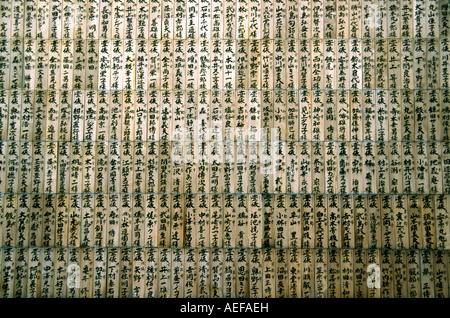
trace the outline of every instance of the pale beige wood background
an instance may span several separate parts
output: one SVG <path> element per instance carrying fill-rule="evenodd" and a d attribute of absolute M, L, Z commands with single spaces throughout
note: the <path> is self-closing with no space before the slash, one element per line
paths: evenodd
<path fill-rule="evenodd" d="M 449 2 L 444 0 L 206 0 L 0 0 L 0 297 L 448 297 L 450 292 L 450 161 Z M 276 163 L 273 173 L 264 170 L 260 133 L 279 139 L 264 155 Z M 367 287 L 370 264 L 380 266 L 380 288 Z M 69 266 L 79 266 L 79 284 L 74 288 L 67 284 Z M 224 143 L 230 135 L 246 135 L 245 142 Z M 174 160 L 174 150 L 184 151 L 184 161 Z"/>

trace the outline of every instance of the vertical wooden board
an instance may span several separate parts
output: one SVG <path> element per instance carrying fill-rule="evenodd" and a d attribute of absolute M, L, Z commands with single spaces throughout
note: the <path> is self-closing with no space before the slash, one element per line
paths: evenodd
<path fill-rule="evenodd" d="M 54 298 L 54 276 L 55 248 L 41 248 L 42 265 L 40 298 Z"/>
<path fill-rule="evenodd" d="M 42 222 L 43 228 L 42 246 L 52 247 L 55 246 L 55 238 L 56 230 L 55 221 L 56 209 L 57 199 L 57 195 L 54 194 L 44 195 L 43 201 L 44 199 L 43 223 Z"/>
<path fill-rule="evenodd" d="M 172 298 L 182 298 L 184 295 L 184 251 L 182 248 L 171 249 L 172 265 Z"/>
<path fill-rule="evenodd" d="M 364 193 L 369 194 L 373 194 L 378 192 L 376 181 L 377 181 L 376 171 L 377 165 L 375 155 L 376 151 L 375 146 L 376 148 L 376 143 L 368 141 L 370 142 L 363 143 L 363 155 L 364 165 L 363 170 L 364 178 L 363 183 L 364 181 Z"/>
<path fill-rule="evenodd" d="M 302 250 L 297 248 L 293 248 L 288 250 L 288 296 L 290 298 L 297 298 L 301 297 L 302 286 L 301 283 L 301 277 L 302 273 L 301 268 L 301 264 L 300 262 Z"/>
<path fill-rule="evenodd" d="M 185 249 L 185 254 L 184 265 L 185 263 L 184 276 L 185 281 L 184 296 L 186 298 L 194 298 L 198 297 L 198 290 L 197 292 L 198 284 L 197 270 L 198 258 L 198 254 L 196 249 L 192 248 L 187 248 L 189 249 Z"/>
<path fill-rule="evenodd" d="M 336 78 L 337 81 L 336 88 L 340 90 L 350 89 L 350 76 L 347 75 L 350 73 L 350 57 L 349 46 L 350 44 L 348 40 L 338 39 L 336 42 L 336 48 L 338 53 L 337 55 Z M 348 94 L 344 91 L 339 91 L 338 95 L 345 95 Z M 338 97 L 339 100 L 342 97 Z"/>
<path fill-rule="evenodd" d="M 93 291 L 94 261 L 94 249 L 90 247 L 85 247 L 80 250 L 81 258 L 81 262 L 80 267 L 81 271 L 80 276 L 80 298 L 93 298 Z"/>
<path fill-rule="evenodd" d="M 411 142 L 402 142 L 403 158 L 403 175 L 404 193 L 416 193 L 416 184 L 415 180 L 416 174 L 416 170 L 415 163 L 413 155 L 415 151 L 416 144 Z"/>
<path fill-rule="evenodd" d="M 336 249 L 327 249 L 327 259 L 328 263 L 327 272 L 327 298 L 339 298 L 342 296 L 341 289 L 341 256 L 340 250 Z"/>
<path fill-rule="evenodd" d="M 11 141 L 18 141 L 20 137 L 20 128 L 21 122 L 20 124 L 21 113 L 22 95 L 20 91 L 15 89 L 8 90 L 9 95 L 8 116 L 7 120 L 8 128 L 7 139 Z M 47 124 L 50 120 L 50 118 L 47 118 Z M 47 130 L 46 135 L 47 137 Z"/>
<path fill-rule="evenodd" d="M 158 193 L 159 177 L 158 167 L 158 163 L 159 143 L 154 141 L 149 141 L 147 144 L 147 154 L 146 163 L 147 167 L 146 172 L 146 181 L 147 179 L 146 188 L 146 193 Z"/>
<path fill-rule="evenodd" d="M 343 37 L 342 28 L 341 30 L 341 25 L 338 25 L 338 16 L 340 15 L 338 9 L 339 3 L 329 0 L 331 1 L 325 1 L 323 5 L 324 12 L 323 13 L 324 33 L 324 37 L 334 39 Z M 339 28 L 341 31 L 338 37 L 337 33 Z"/>
<path fill-rule="evenodd" d="M 414 250 L 407 250 L 407 257 L 408 263 L 407 267 L 408 279 L 408 298 L 422 298 L 421 283 L 421 268 L 420 255 L 420 251 Z"/>
<path fill-rule="evenodd" d="M 37 194 L 32 194 L 31 198 L 32 204 L 31 203 L 30 219 L 29 246 L 41 246 L 42 242 L 42 215 L 41 217 L 43 206 L 43 199 L 41 195 Z M 7 200 L 3 196 L 3 201 Z"/>
<path fill-rule="evenodd" d="M 448 39 L 448 37 L 444 37 L 440 39 L 440 65 L 441 69 L 440 73 L 440 77 L 439 81 L 442 88 L 448 88 L 450 87 L 449 68 L 449 60 L 448 62 L 450 51 L 450 43 Z M 441 20 L 445 19 L 449 20 L 448 16 L 449 16 L 447 13 L 447 17 L 443 17 L 442 11 L 441 13 Z"/>
<path fill-rule="evenodd" d="M 16 240 L 16 246 L 20 247 L 24 247 L 29 246 L 29 234 L 30 216 L 31 206 L 30 201 L 31 195 L 27 194 L 19 194 L 17 200 L 17 217 L 16 226 L 17 232 L 15 242 Z"/>
<path fill-rule="evenodd" d="M 210 248 L 203 248 L 198 250 L 198 298 L 210 298 L 211 292 L 211 284 L 210 279 L 211 275 L 210 270 Z"/>
<path fill-rule="evenodd" d="M 394 251 L 386 250 L 381 250 L 381 265 L 380 263 L 381 270 L 381 283 L 380 281 L 381 287 L 381 298 L 394 298 L 394 270 L 393 270 L 395 262 L 394 261 Z"/>
<path fill-rule="evenodd" d="M 428 88 L 436 88 L 440 87 L 440 73 L 439 69 L 440 63 L 440 43 L 439 39 L 430 38 L 427 40 L 426 57 L 427 55 L 426 62 L 426 80 Z"/>
<path fill-rule="evenodd" d="M 18 180 L 19 172 L 19 146 L 20 146 L 19 142 L 13 141 L 9 141 L 11 142 L 7 142 L 6 149 L 7 154 L 6 156 L 7 160 L 6 184 L 6 191 L 4 192 L 11 193 L 17 193 L 19 184 Z M 45 167 L 48 160 L 45 158 L 44 161 Z M 45 157 L 47 157 L 47 153 L 45 153 Z M 49 188 L 45 187 L 46 191 Z"/>
<path fill-rule="evenodd" d="M 436 210 L 434 196 L 432 195 L 424 195 L 426 196 L 421 196 L 420 205 L 422 212 L 423 236 L 423 247 L 427 249 L 435 249 L 437 244 L 436 231 Z"/>
<path fill-rule="evenodd" d="M 67 246 L 68 242 L 69 224 L 70 199 L 70 195 L 64 194 L 64 193 L 58 195 L 56 199 L 57 203 L 56 213 L 55 220 L 55 246 L 59 246 L 62 247 Z"/>
<path fill-rule="evenodd" d="M 416 181 L 416 189 L 417 193 L 424 194 L 429 194 L 429 168 L 428 163 L 429 165 L 428 148 L 428 143 L 424 142 L 415 142 L 416 150 L 415 159 L 416 169 L 416 173 L 415 177 Z"/>
<path fill-rule="evenodd" d="M 450 142 L 444 142 L 442 145 L 442 162 L 443 168 L 442 166 L 443 172 L 443 184 L 444 186 L 443 193 L 449 193 L 450 191 L 450 187 L 448 186 L 450 181 Z"/>
<path fill-rule="evenodd" d="M 338 142 L 336 147 L 338 155 L 337 158 L 338 182 L 337 191 L 342 194 L 351 192 L 351 172 L 350 168 L 351 160 L 351 152 L 350 143 L 346 142 Z"/>
<path fill-rule="evenodd" d="M 223 228 L 225 220 L 224 219 L 224 212 L 223 208 L 224 208 L 223 196 L 220 194 L 213 194 L 210 198 L 211 215 L 210 228 L 210 241 L 212 247 L 223 247 L 223 234 L 224 236 Z"/>
<path fill-rule="evenodd" d="M 241 195 L 236 196 L 236 237 L 235 247 L 248 247 L 249 239 L 249 212 L 248 208 L 249 196 L 243 194 L 239 194 Z"/>
<path fill-rule="evenodd" d="M 342 244 L 341 227 L 341 218 L 339 196 L 335 194 L 330 194 L 327 198 L 328 225 L 328 248 L 341 248 Z"/>
<path fill-rule="evenodd" d="M 288 246 L 291 248 L 300 248 L 302 243 L 301 238 L 302 238 L 301 225 L 301 196 L 297 194 L 289 194 L 287 198 L 286 206 L 288 210 L 287 212 L 288 218 L 287 222 L 288 226 Z M 325 205 L 326 203 L 326 197 L 325 199 Z"/>
<path fill-rule="evenodd" d="M 80 194 L 72 194 L 69 198 L 69 218 L 68 238 L 67 238 L 69 246 L 80 246 L 81 232 L 81 205 L 82 203 Z"/>
<path fill-rule="evenodd" d="M 185 218 L 186 222 L 184 238 L 184 246 L 189 247 L 197 247 L 197 227 L 198 217 L 196 211 L 196 195 L 190 194 L 186 194 L 185 199 Z M 154 213 L 157 214 L 157 212 L 155 209 Z"/>
<path fill-rule="evenodd" d="M 434 264 L 433 251 L 426 249 L 420 251 L 420 265 L 421 265 L 420 269 L 421 279 L 421 291 L 422 293 L 421 298 L 435 298 L 435 289 Z"/>
<path fill-rule="evenodd" d="M 439 31 L 442 36 L 448 36 L 449 34 L 449 21 L 450 23 L 449 16 L 450 18 L 449 11 L 449 6 L 448 4 L 444 2 L 440 2 L 440 8 L 439 6 L 440 16 L 440 23 L 438 27 Z"/>
<path fill-rule="evenodd" d="M 145 250 L 140 247 L 134 247 L 132 251 L 132 268 L 131 272 L 132 278 L 132 291 L 131 298 L 143 298 L 145 294 L 145 278 L 146 270 L 145 266 L 146 262 L 145 257 Z"/>
<path fill-rule="evenodd" d="M 254 248 L 249 250 L 249 293 L 248 298 L 262 298 L 263 292 L 263 281 L 264 277 L 263 274 L 263 250 L 260 248 Z"/>
<path fill-rule="evenodd" d="M 48 54 L 49 58 L 48 85 L 48 89 L 55 90 L 61 87 L 61 76 L 60 78 L 61 71 L 61 62 L 62 52 L 61 41 L 54 39 L 49 40 L 49 50 Z M 17 79 L 12 77 L 14 77 L 14 63 L 11 74 L 11 80 L 14 84 L 17 83 Z M 57 20 L 57 16 L 53 16 L 52 21 Z M 50 94 L 55 92 L 49 91 Z"/>
<path fill-rule="evenodd" d="M 299 110 L 299 141 L 307 141 L 311 140 L 312 122 L 311 124 L 312 116 L 312 107 L 311 92 L 306 90 L 300 90 L 299 93 L 299 106 L 298 104 Z"/>
<path fill-rule="evenodd" d="M 302 258 L 301 256 L 302 272 L 301 280 L 302 282 L 302 298 L 310 298 L 314 297 L 315 293 L 315 279 L 314 270 L 315 266 L 314 262 L 315 262 L 314 250 L 306 248 L 302 250 Z"/>
<path fill-rule="evenodd" d="M 328 280 L 327 276 L 328 272 L 328 263 L 327 256 L 328 254 L 325 249 L 319 248 L 314 251 L 315 264 L 315 268 L 314 270 L 315 274 L 314 280 L 315 284 L 314 289 L 315 287 L 315 298 L 327 298 Z"/>
<path fill-rule="evenodd" d="M 381 208 L 380 197 L 376 195 L 371 195 L 367 197 L 368 211 L 368 215 L 367 213 L 368 221 L 368 229 L 369 243 L 368 248 L 379 248 L 382 246 L 381 215 Z"/>
<path fill-rule="evenodd" d="M 270 194 L 263 194 L 262 199 L 262 206 L 263 212 L 262 210 L 263 224 L 263 247 L 275 247 L 275 236 L 274 219 L 275 211 L 274 209 L 275 199 L 274 195 Z"/>
<path fill-rule="evenodd" d="M 67 283 L 68 273 L 67 275 L 68 259 L 68 249 L 65 247 L 59 247 L 55 249 L 55 272 L 54 295 L 55 298 L 67 298 L 67 290 L 68 288 Z"/>
<path fill-rule="evenodd" d="M 275 269 L 276 277 L 275 283 L 276 287 L 275 298 L 288 298 L 288 254 L 286 249 L 278 248 L 276 251 Z"/>
<path fill-rule="evenodd" d="M 363 89 L 375 89 L 376 85 L 375 66 L 375 44 L 374 40 L 370 39 L 362 39 L 362 58 L 363 80 L 363 86 L 362 84 Z"/>
<path fill-rule="evenodd" d="M 392 141 L 388 143 L 388 152 L 389 168 L 388 172 L 390 181 L 389 184 L 389 193 L 396 194 L 403 193 L 403 171 L 402 154 L 402 150 L 401 143 L 396 141 Z"/>
<path fill-rule="evenodd" d="M 132 195 L 127 193 L 119 195 L 119 241 L 120 246 L 126 247 L 130 247 L 132 244 L 132 235 L 133 215 L 132 208 L 133 204 L 132 199 Z"/>
<path fill-rule="evenodd" d="M 171 199 L 170 195 L 166 194 L 158 194 L 158 202 L 159 204 L 157 216 L 158 217 L 157 222 L 158 226 L 157 233 L 157 246 L 162 247 L 170 247 L 170 228 L 171 224 L 170 215 L 170 209 Z"/>
<path fill-rule="evenodd" d="M 62 89 L 73 89 L 73 80 L 74 58 L 74 47 L 75 41 L 69 40 L 70 36 L 68 33 L 72 28 L 67 27 L 67 31 L 64 25 L 63 36 L 64 38 L 61 42 L 61 69 L 60 78 L 61 76 L 60 84 Z M 35 82 L 33 77 L 30 71 L 29 79 L 27 79 L 27 85 L 31 88 L 35 88 Z M 36 65 L 36 61 L 35 57 L 25 57 L 25 59 L 29 59 L 31 64 L 33 67 Z M 29 51 L 31 51 L 36 42 L 29 41 Z M 99 57 L 101 54 L 99 51 Z M 93 75 L 97 77 L 97 74 Z"/>
<path fill-rule="evenodd" d="M 150 94 L 157 93 L 157 91 L 153 91 L 151 90 L 161 89 L 161 60 L 162 50 L 161 41 L 151 38 L 148 42 L 148 52 L 147 54 L 148 58 L 148 62 L 150 66 L 148 69 L 148 87 Z M 153 4 L 152 9 L 153 11 Z"/>
<path fill-rule="evenodd" d="M 311 89 L 319 90 L 323 87 L 324 83 L 323 69 L 324 55 L 324 41 L 320 39 L 315 38 L 315 34 L 317 34 L 313 26 L 313 39 L 311 41 L 310 53 L 311 57 L 311 64 L 307 66 L 311 68 Z M 319 19 L 315 19 L 316 22 Z M 313 2 L 318 2 L 317 0 Z"/>
<path fill-rule="evenodd" d="M 145 210 L 144 214 L 145 224 L 145 233 L 144 231 L 145 246 L 150 247 L 156 247 L 157 245 L 158 230 L 159 226 L 158 223 L 157 208 L 159 205 L 158 201 L 159 196 L 152 194 L 145 194 Z"/>
<path fill-rule="evenodd" d="M 299 149 L 299 159 L 298 157 L 299 165 L 299 193 L 312 193 L 312 181 L 311 164 L 312 160 L 311 149 L 311 142 L 307 141 L 302 141 L 298 143 Z"/>
<path fill-rule="evenodd" d="M 106 254 L 107 259 L 106 264 L 107 264 L 106 275 L 107 279 L 106 284 L 106 298 L 118 298 L 120 294 L 120 253 L 120 248 L 113 247 L 107 249 L 107 256 Z"/>
<path fill-rule="evenodd" d="M 450 243 L 450 239 L 449 234 L 450 236 L 449 219 L 449 213 L 450 209 L 449 204 L 450 201 L 448 195 L 441 194 L 443 195 L 438 195 L 434 196 L 435 200 L 435 205 L 436 211 L 435 209 L 436 221 L 436 241 L 438 249 L 447 249 Z"/>
<path fill-rule="evenodd" d="M 434 297 L 439 298 L 448 298 L 448 274 L 446 269 L 447 261 L 447 255 L 445 251 L 439 250 L 435 250 L 433 252 L 433 256 L 434 264 L 433 262 L 434 276 L 434 293 L 435 291 Z"/>
<path fill-rule="evenodd" d="M 71 168 L 71 143 L 64 141 L 57 143 L 58 150 L 57 151 L 57 176 L 56 193 L 71 193 L 71 174 L 70 176 Z M 34 146 L 34 143 L 31 144 Z"/>
<path fill-rule="evenodd" d="M 132 295 L 132 266 L 133 252 L 132 248 L 126 247 L 121 247 L 119 250 L 119 265 L 118 274 L 119 278 L 118 283 L 118 297 L 123 298 L 130 298 Z M 161 262 L 161 265 L 164 266 L 164 262 Z"/>
<path fill-rule="evenodd" d="M 313 211 L 315 195 L 308 194 L 301 197 L 301 213 L 302 225 L 301 229 L 302 235 L 302 243 L 301 248 L 310 248 L 314 247 L 315 238 L 314 225 L 314 209 Z"/>
<path fill-rule="evenodd" d="M 366 270 L 366 264 L 367 266 L 366 258 L 366 254 L 367 256 L 366 250 L 360 249 L 353 250 L 354 256 L 354 298 L 367 298 L 367 294 L 368 290 L 367 291 Z"/>
<path fill-rule="evenodd" d="M 142 194 L 136 194 L 132 196 L 133 207 L 132 210 L 132 219 L 131 242 L 131 246 L 139 246 L 141 247 L 146 245 L 146 234 L 145 236 L 146 231 L 145 229 L 146 225 L 145 220 L 145 205 L 146 207 L 145 196 Z"/>
<path fill-rule="evenodd" d="M 80 218 L 81 226 L 81 231 L 80 244 L 85 247 L 89 246 L 93 246 L 94 236 L 94 219 L 95 215 L 94 208 L 95 205 L 94 200 L 94 196 L 90 194 L 83 194 L 81 197 L 81 220 Z"/>
<path fill-rule="evenodd" d="M 106 242 L 107 246 L 119 246 L 120 230 L 119 208 L 120 202 L 120 196 L 117 194 L 109 194 L 108 200 L 109 204 L 108 208 L 107 225 L 107 237 Z"/>
<path fill-rule="evenodd" d="M 322 194 L 318 194 L 315 198 L 315 203 L 314 208 L 315 214 L 314 219 L 315 217 L 314 225 L 315 223 L 315 241 L 314 246 L 317 248 L 327 248 L 329 239 L 328 225 L 327 196 Z"/>
<path fill-rule="evenodd" d="M 394 217 L 393 205 L 393 201 L 391 197 L 387 195 L 380 196 L 381 214 L 381 221 L 382 243 L 381 242 L 382 248 L 389 249 L 393 248 L 395 246 Z"/>
<path fill-rule="evenodd" d="M 388 69 L 388 41 L 384 39 L 378 39 L 374 41 L 375 53 L 375 60 L 374 58 L 375 66 L 375 88 L 380 89 L 384 89 L 388 88 L 389 81 L 388 76 L 389 76 Z"/>
<path fill-rule="evenodd" d="M 3 205 L 2 209 L 4 210 L 3 214 L 2 235 L 2 246 L 13 247 L 17 246 L 16 245 L 17 218 L 18 209 L 17 208 L 17 203 L 18 195 L 10 193 L 5 195 L 3 201 Z"/>
<path fill-rule="evenodd" d="M 342 265 L 341 272 L 341 294 L 343 298 L 355 298 L 354 281 L 354 267 L 353 250 L 349 249 L 342 249 L 341 252 L 341 261 Z"/>
<path fill-rule="evenodd" d="M 423 220 L 421 202 L 421 198 L 417 195 L 408 196 L 408 212 L 410 239 L 410 247 L 415 249 L 423 247 L 423 233 L 422 218 Z"/>
<path fill-rule="evenodd" d="M 429 182 L 430 188 L 429 193 L 434 194 L 441 193 L 443 192 L 442 177 L 442 164 L 441 157 L 442 151 L 441 144 L 436 142 L 429 142 L 428 145 L 429 170 Z"/>
<path fill-rule="evenodd" d="M 161 39 L 161 34 L 162 34 L 161 30 L 162 14 L 162 5 L 161 1 L 153 0 L 149 3 L 149 34 L 149 38 L 154 39 Z"/>
<path fill-rule="evenodd" d="M 236 285 L 237 276 L 235 262 L 236 257 L 235 250 L 231 248 L 226 248 L 224 251 L 224 261 L 223 265 L 224 277 L 223 294 L 224 298 L 234 298 L 237 296 Z"/>
<path fill-rule="evenodd" d="M 16 267 L 16 249 L 9 247 L 5 248 L 2 248 L 3 252 L 3 257 L 2 261 L 1 274 L 0 297 L 5 298 L 14 298 L 14 290 Z"/>
<path fill-rule="evenodd" d="M 325 167 L 324 159 L 325 155 L 324 143 L 319 141 L 311 142 L 311 148 L 312 154 L 311 158 L 312 168 L 311 166 L 312 174 L 312 193 L 325 193 L 325 175 L 324 171 Z"/>
<path fill-rule="evenodd" d="M 105 248 L 102 247 L 94 249 L 94 263 L 93 286 L 93 298 L 106 298 L 107 284 L 108 277 L 107 279 L 108 268 L 107 264 L 108 250 Z"/>
<path fill-rule="evenodd" d="M 102 247 L 106 246 L 108 223 L 107 225 L 108 212 L 107 214 L 109 203 L 109 196 L 105 194 L 101 193 L 94 197 L 94 205 L 93 228 L 94 226 L 93 233 L 93 245 L 95 246 Z"/>
<path fill-rule="evenodd" d="M 311 24 L 311 20 L 310 18 L 312 14 L 312 10 L 311 1 L 307 0 L 301 0 L 298 2 L 299 6 L 299 38 L 302 39 L 307 39 L 311 38 L 311 32 L 312 28 Z"/>
<path fill-rule="evenodd" d="M 427 12 L 426 1 L 424 0 L 418 0 L 413 3 L 414 16 L 414 22 L 413 24 L 414 36 L 418 38 L 423 38 L 427 37 L 427 31 L 426 16 Z"/>
<path fill-rule="evenodd" d="M 9 95 L 7 90 L 0 90 L 0 139 L 2 142 L 8 140 L 8 123 L 9 111 L 8 107 L 9 103 Z"/>
<path fill-rule="evenodd" d="M 263 238 L 262 237 L 263 222 L 262 211 L 262 201 L 261 196 L 257 194 L 249 195 L 249 203 L 250 207 L 249 216 L 249 242 L 248 246 L 254 248 L 258 248 L 262 247 Z"/>
<path fill-rule="evenodd" d="M 324 38 L 324 31 L 323 27 L 324 19 L 324 10 L 323 3 L 320 1 L 316 0 L 312 0 L 310 5 L 311 9 L 311 14 L 313 18 L 311 22 L 311 37 L 313 38 L 317 38 L 321 39 Z"/>
<path fill-rule="evenodd" d="M 274 198 L 274 216 L 275 238 L 274 236 L 275 242 L 275 246 L 278 248 L 283 248 L 288 246 L 288 213 L 286 207 L 286 196 L 283 194 L 276 194 Z M 314 224 L 314 215 L 311 215 L 312 220 L 311 223 Z M 314 240 L 312 240 L 310 244 L 314 244 Z M 311 231 L 313 232 L 314 230 L 312 227 Z"/>
<path fill-rule="evenodd" d="M 144 298 L 156 298 L 158 295 L 158 288 L 159 254 L 159 250 L 155 248 L 145 248 L 145 286 L 146 288 L 144 294 Z"/>
<path fill-rule="evenodd" d="M 44 188 L 44 192 L 49 194 L 51 193 L 55 193 L 57 188 L 56 184 L 57 174 L 57 163 L 58 147 L 57 142 L 50 141 L 45 143 L 44 152 L 45 152 L 44 157 L 45 164 L 44 169 L 45 176 L 44 181 L 45 183 Z"/>
<path fill-rule="evenodd" d="M 113 54 L 114 47 L 113 46 L 113 41 L 108 37 L 104 37 L 99 40 L 99 59 L 98 72 L 99 70 L 98 77 L 98 88 L 102 90 L 107 90 L 111 89 L 112 73 L 112 65 L 111 61 Z M 105 13 L 106 7 L 102 9 L 102 13 L 103 11 L 102 17 Z M 101 32 L 104 33 L 104 27 Z M 110 27 L 109 31 L 112 29 Z M 110 16 L 110 12 L 108 16 Z M 107 20 L 110 21 L 110 19 Z"/>
<path fill-rule="evenodd" d="M 28 298 L 35 298 L 40 297 L 41 273 L 41 259 L 40 248 L 29 248 L 28 251 L 28 272 L 27 295 Z M 5 249 L 0 249 L 3 250 Z"/>
<path fill-rule="evenodd" d="M 312 71 L 310 66 L 312 62 L 311 49 L 311 41 L 303 38 L 299 40 L 298 48 L 299 72 L 299 88 L 303 90 L 310 89 L 312 88 Z"/>
<path fill-rule="evenodd" d="M 409 231 L 408 208 L 408 197 L 404 195 L 398 195 L 392 197 L 393 218 L 393 223 L 395 243 L 395 247 L 401 249 L 405 249 L 409 248 L 410 244 L 409 239 Z"/>
<path fill-rule="evenodd" d="M 368 274 L 366 282 L 367 282 L 368 292 L 368 298 L 381 298 L 381 289 L 382 288 L 377 288 L 377 279 L 379 282 L 379 286 L 381 287 L 382 283 L 381 278 L 381 270 L 382 268 L 380 252 L 382 252 L 378 249 L 371 249 L 367 251 L 367 262 L 366 271 Z M 375 267 L 370 268 L 371 265 Z M 373 284 L 369 284 L 370 281 Z"/>
<path fill-rule="evenodd" d="M 49 61 L 48 52 L 49 40 L 43 39 L 38 39 L 36 44 L 37 54 L 36 62 L 35 75 L 34 75 L 36 79 L 35 83 L 35 89 L 46 90 L 48 89 L 48 77 Z"/>
<path fill-rule="evenodd" d="M 197 221 L 194 227 L 197 237 L 197 242 L 196 246 L 201 247 L 210 247 L 210 235 L 209 237 L 210 229 L 210 196 L 203 193 L 196 196 L 195 206 L 197 207 L 197 213 L 196 217 Z M 241 203 L 239 199 L 238 212 L 240 207 L 245 209 L 249 208 L 243 202 Z M 248 230 L 248 222 L 245 227 L 245 232 L 249 231 Z M 245 213 L 248 220 L 248 212 L 240 212 L 239 213 Z M 244 239 L 245 245 L 246 245 L 248 241 Z M 247 199 L 244 200 L 247 201 Z"/>
<path fill-rule="evenodd" d="M 338 106 L 336 94 L 336 90 L 326 90 L 325 93 L 325 114 L 326 112 L 325 119 L 325 140 L 329 141 L 333 141 L 337 140 L 338 132 L 338 124 L 337 126 L 338 120 Z"/>
<path fill-rule="evenodd" d="M 361 195 L 353 196 L 354 221 L 355 237 L 355 248 L 368 248 L 369 236 L 367 233 L 368 227 L 367 204 L 367 200 L 366 196 Z"/>
<path fill-rule="evenodd" d="M 363 152 L 363 147 L 361 142 L 350 142 L 349 145 L 350 158 L 351 172 L 351 180 L 349 183 L 351 192 L 355 194 L 359 194 L 364 193 L 364 178 L 363 171 L 364 173 Z"/>
<path fill-rule="evenodd" d="M 347 248 L 355 248 L 355 218 L 353 206 L 353 201 L 351 195 L 344 195 L 340 197 L 341 230 L 342 242 L 342 247 Z"/>
<path fill-rule="evenodd" d="M 394 250 L 393 253 L 393 297 L 398 298 L 403 298 L 407 297 L 407 261 L 406 252 L 403 250 Z"/>
<path fill-rule="evenodd" d="M 224 248 L 214 248 L 211 252 L 211 298 L 224 298 L 224 290 L 223 288 L 225 280 L 224 269 L 223 265 L 224 263 Z M 258 248 L 256 251 L 260 251 Z"/>
<path fill-rule="evenodd" d="M 270 248 L 262 249 L 263 253 L 263 294 L 262 298 L 275 298 L 276 293 L 276 289 L 275 274 L 276 269 L 275 256 L 276 250 Z"/>

